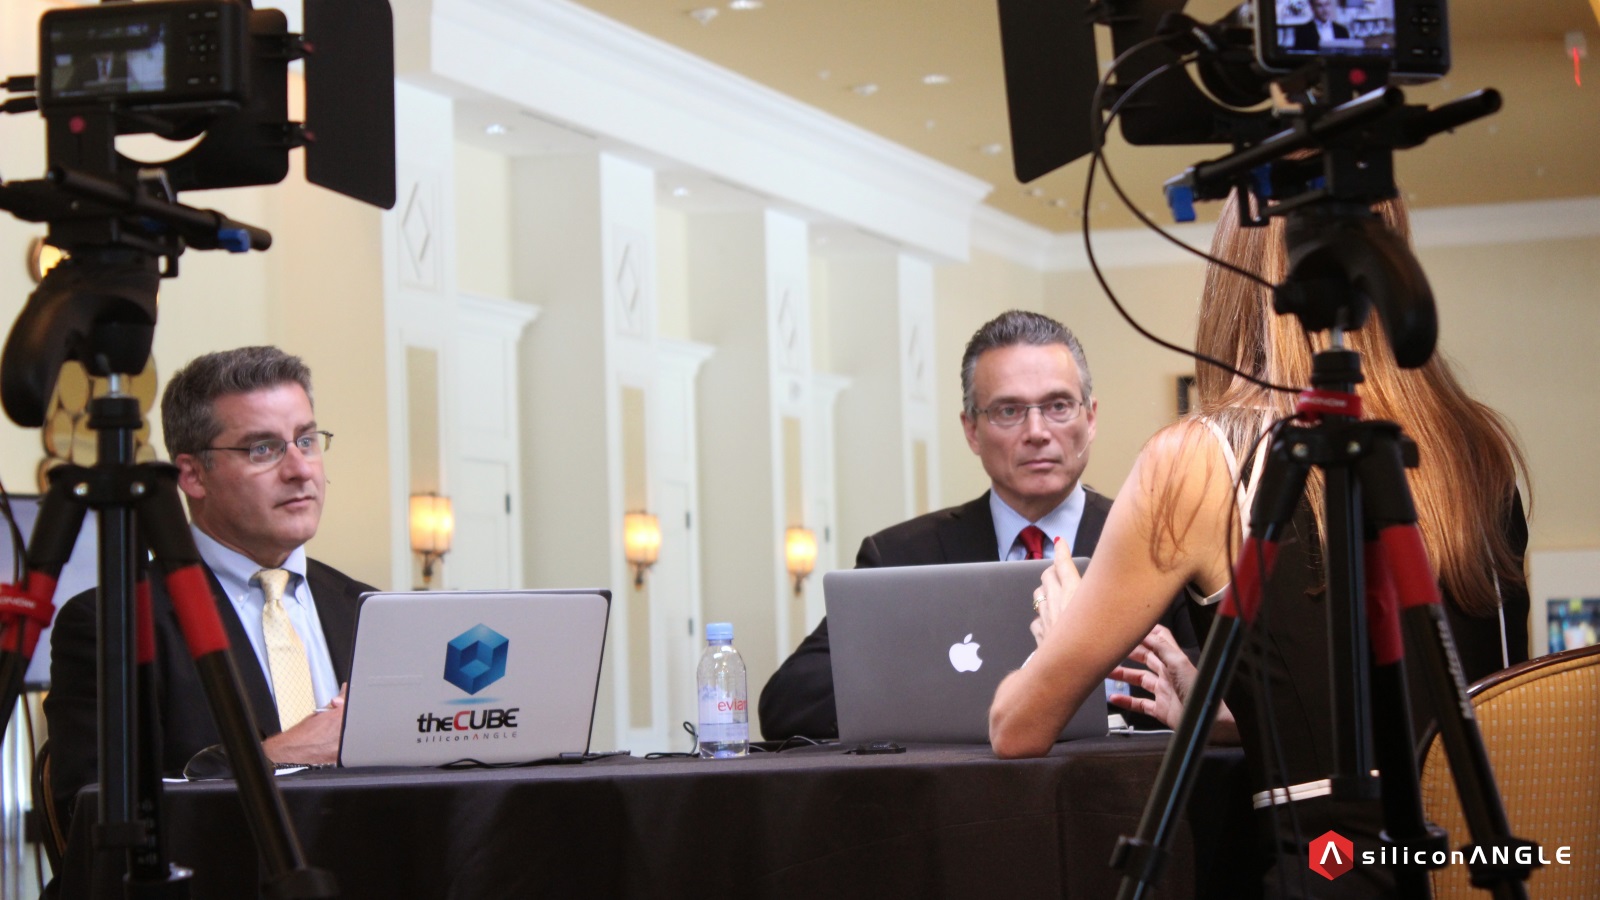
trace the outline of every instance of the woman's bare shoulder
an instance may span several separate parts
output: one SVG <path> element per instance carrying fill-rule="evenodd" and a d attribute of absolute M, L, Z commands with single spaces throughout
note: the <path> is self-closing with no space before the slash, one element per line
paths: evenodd
<path fill-rule="evenodd" d="M 1152 534 L 1157 535 L 1158 559 L 1182 546 L 1182 555 L 1195 551 L 1205 553 L 1208 548 L 1189 544 L 1200 536 L 1190 528 L 1197 523 L 1208 523 L 1199 533 L 1208 534 L 1216 529 L 1209 523 L 1221 524 L 1231 521 L 1234 502 L 1233 473 L 1217 436 L 1203 421 L 1190 418 L 1167 426 L 1153 436 L 1142 449 L 1130 482 L 1136 479 L 1141 515 L 1148 517 Z M 1217 537 L 1226 540 L 1225 529 Z"/>

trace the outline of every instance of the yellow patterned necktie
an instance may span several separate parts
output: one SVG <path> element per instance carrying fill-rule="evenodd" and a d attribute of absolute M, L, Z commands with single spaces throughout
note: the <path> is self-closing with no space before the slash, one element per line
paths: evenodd
<path fill-rule="evenodd" d="M 261 586 L 265 599 L 262 617 L 263 633 L 281 729 L 287 730 L 315 712 L 315 698 L 310 669 L 303 645 L 282 603 L 291 573 L 283 569 L 262 569 L 254 578 Z"/>

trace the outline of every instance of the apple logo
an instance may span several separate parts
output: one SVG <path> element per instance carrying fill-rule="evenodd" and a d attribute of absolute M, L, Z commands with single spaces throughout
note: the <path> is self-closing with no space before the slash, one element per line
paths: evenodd
<path fill-rule="evenodd" d="M 957 672 L 977 671 L 981 667 L 983 662 L 978 655 L 978 651 L 981 645 L 972 642 L 972 634 L 968 633 L 963 642 L 954 644 L 949 649 L 949 660 Z"/>

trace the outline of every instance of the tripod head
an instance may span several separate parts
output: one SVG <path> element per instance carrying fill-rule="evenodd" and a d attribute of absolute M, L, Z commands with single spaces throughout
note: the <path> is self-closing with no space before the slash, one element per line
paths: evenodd
<path fill-rule="evenodd" d="M 138 250 L 112 246 L 84 248 L 52 269 L 31 296 L 10 332 L 0 364 L 0 397 L 9 416 L 24 428 L 42 426 L 60 367 L 68 360 L 78 360 L 91 375 L 138 374 L 147 363 L 155 331 L 157 290 L 161 276 L 154 258 Z"/>

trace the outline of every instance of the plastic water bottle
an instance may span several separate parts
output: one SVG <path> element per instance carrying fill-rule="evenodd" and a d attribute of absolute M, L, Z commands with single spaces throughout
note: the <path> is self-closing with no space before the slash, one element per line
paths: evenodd
<path fill-rule="evenodd" d="M 700 758 L 733 758 L 747 755 L 749 743 L 746 670 L 743 660 L 732 644 L 733 628 L 732 623 L 709 623 L 706 627 L 707 645 L 699 661 L 697 673 L 697 687 L 699 702 L 699 718 L 697 730 Z"/>

